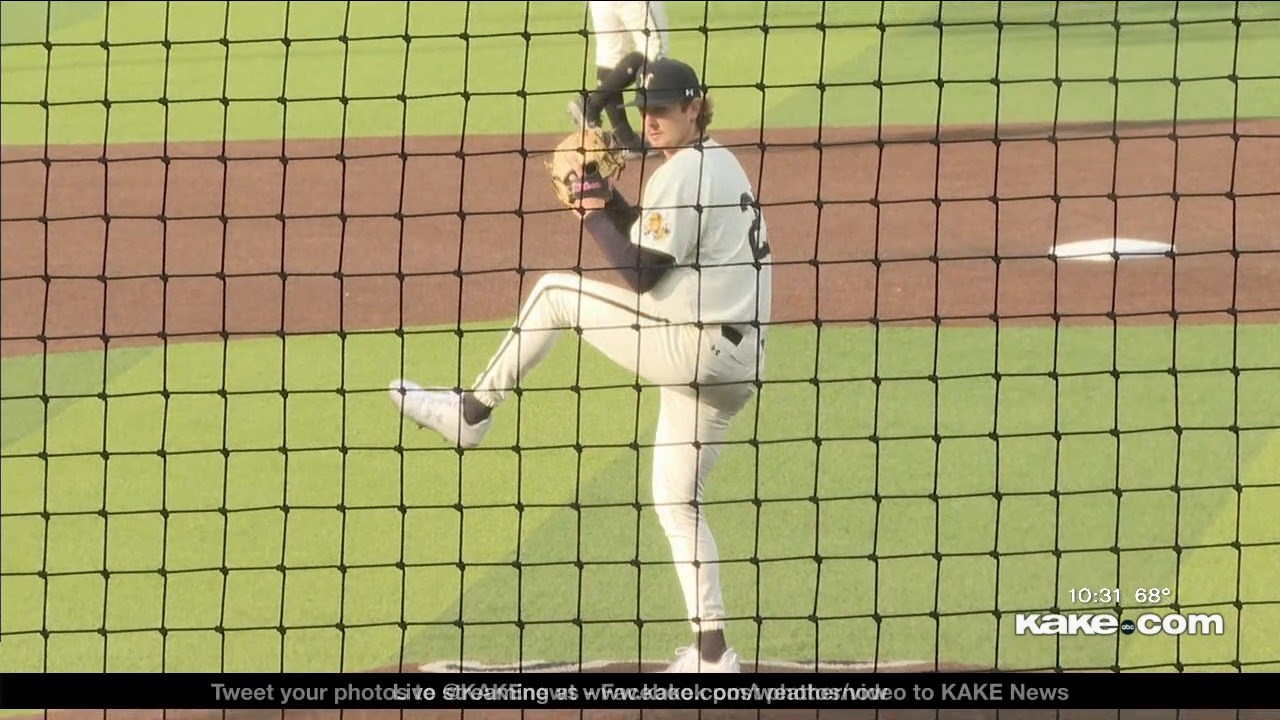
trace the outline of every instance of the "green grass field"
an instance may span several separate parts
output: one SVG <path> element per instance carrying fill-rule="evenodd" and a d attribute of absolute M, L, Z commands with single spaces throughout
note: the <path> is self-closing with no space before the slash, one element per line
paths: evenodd
<path fill-rule="evenodd" d="M 5 113 L 4 144 L 42 143 L 48 141 L 87 143 L 178 140 L 323 137 L 416 134 L 560 132 L 567 95 L 581 87 L 595 57 L 578 30 L 584 26 L 585 2 L 531 3 L 527 20 L 524 3 L 416 3 L 406 15 L 404 2 L 290 3 L 241 3 L 185 3 L 166 20 L 162 8 L 139 2 L 95 3 L 53 3 L 47 38 L 58 46 L 46 53 L 46 2 L 5 2 L 3 39 L 4 91 Z M 1280 115 L 1280 61 L 1274 47 L 1280 12 L 1262 3 L 1240 2 L 1241 26 L 1231 24 L 1231 2 L 1181 2 L 1179 29 L 1166 24 L 1097 25 L 1117 15 L 1113 2 L 1063 2 L 1057 42 L 1052 28 L 1053 2 L 1005 2 L 1004 26 L 955 24 L 996 19 L 995 3 L 941 3 L 945 33 L 927 24 L 939 16 L 938 3 L 885 2 L 883 36 L 874 25 L 881 17 L 879 3 L 825 3 L 799 2 L 753 2 L 669 2 L 674 52 L 706 68 L 703 79 L 714 88 L 720 127 L 970 123 L 1179 118 L 1270 117 Z M 1173 17 L 1172 3 L 1121 3 L 1118 17 L 1127 24 Z M 105 90 L 113 104 L 109 116 L 101 103 Z M 718 30 L 703 35 L 695 29 L 704 22 Z M 869 84 L 878 78 L 886 84 L 883 93 Z M 814 27 L 821 20 L 832 27 L 824 34 Z M 47 113 L 35 102 L 55 103 Z"/>
<path fill-rule="evenodd" d="M 624 447 L 653 437 L 656 394 L 601 388 L 627 379 L 597 354 L 564 342 L 531 381 L 537 390 L 505 409 L 489 449 L 460 456 L 401 426 L 381 388 L 398 374 L 470 379 L 498 338 L 477 325 L 459 350 L 453 333 L 323 335 L 3 359 L 0 555 L 0 670 L 354 670 L 404 661 L 665 659 L 688 638 L 666 544 L 648 503 L 649 454 Z M 844 660 L 924 660 L 1006 667 L 1229 668 L 1280 669 L 1280 530 L 1275 523 L 1280 442 L 1280 325 L 1169 327 L 955 329 L 777 328 L 771 343 L 770 383 L 735 426 L 735 439 L 763 441 L 728 452 L 709 489 L 729 611 L 745 618 L 730 623 L 729 638 L 746 658 Z M 189 3 L 167 20 L 157 3 L 54 3 L 3 3 L 3 143 L 30 144 L 562 131 L 566 96 L 583 82 L 583 3 L 512 3 L 350 4 L 291 3 L 286 26 L 284 3 Z M 1062 3 L 1056 45 L 1050 2 L 1006 3 L 1000 18 L 1029 25 L 916 26 L 939 15 L 938 3 L 885 3 L 883 36 L 873 25 L 882 13 L 878 3 L 827 3 L 823 36 L 821 3 L 717 3 L 669 3 L 676 55 L 703 58 L 722 127 L 786 127 L 1280 116 L 1280 11 L 1260 3 L 1239 3 L 1243 24 L 1067 25 L 1113 18 L 1113 3 Z M 1224 637 L 1037 638 L 1014 636 L 1011 613 L 1068 605 L 1068 587 L 1173 587 L 1185 612 L 1222 612 L 1228 623 Z M 994 17 L 994 3 L 942 3 L 948 24 Z M 1171 17 L 1173 3 L 1120 3 L 1124 23 Z M 1235 3 L 1180 3 L 1181 20 L 1229 19 Z"/>
<path fill-rule="evenodd" d="M 685 633 L 664 540 L 650 511 L 637 514 L 630 503 L 647 501 L 647 453 L 602 447 L 652 441 L 655 399 L 644 394 L 637 428 L 631 390 L 595 389 L 627 379 L 594 352 L 585 355 L 581 412 L 570 392 L 577 346 L 563 342 L 522 403 L 508 409 L 489 449 L 459 458 L 416 431 L 405 434 L 402 481 L 400 425 L 380 387 L 400 370 L 401 341 L 391 334 L 242 341 L 222 350 L 193 345 L 87 354 L 5 360 L 3 385 L 8 396 L 52 392 L 110 399 L 52 399 L 47 424 L 39 401 L 5 400 L 5 453 L 75 455 L 49 460 L 5 458 L 3 560 L 3 597 L 5 633 L 47 627 L 83 633 L 53 636 L 46 647 L 52 669 L 102 668 L 101 623 L 114 630 L 105 648 L 111 669 L 248 669 L 280 668 L 280 623 L 291 629 L 284 647 L 287 670 L 357 669 L 410 658 L 456 659 L 463 641 L 470 660 L 565 659 L 614 657 L 637 650 L 636 612 L 645 618 L 646 653 L 660 656 Z M 884 613 L 879 658 L 995 663 L 1012 667 L 1109 665 L 1116 661 L 1113 640 L 1067 642 L 1013 637 L 1008 622 L 998 631 L 990 610 L 1046 610 L 1072 586 L 1177 587 L 1181 603 L 1226 615 L 1243 637 L 1183 638 L 1180 659 L 1188 663 L 1276 657 L 1276 606 L 1230 608 L 1236 600 L 1273 601 L 1278 553 L 1272 546 L 1235 552 L 1228 543 L 1275 543 L 1280 537 L 1268 514 L 1280 499 L 1273 477 L 1280 450 L 1275 433 L 1247 429 L 1276 423 L 1268 398 L 1280 391 L 1278 365 L 1280 327 L 1247 326 L 1235 338 L 1242 370 L 1238 396 L 1220 350 L 1233 344 L 1229 326 L 1182 329 L 1131 329 L 1114 347 L 1109 329 L 1063 330 L 1055 358 L 1050 330 L 1023 329 L 995 332 L 953 329 L 939 336 L 938 396 L 925 376 L 935 347 L 931 329 L 779 331 L 769 385 L 760 399 L 759 462 L 745 445 L 727 454 L 710 491 L 733 613 L 771 618 L 759 630 L 759 653 L 768 659 L 811 657 L 816 613 L 822 659 L 868 658 L 877 645 L 870 613 Z M 407 366 L 457 372 L 455 342 L 415 334 L 403 346 Z M 1171 663 L 1174 643 L 1136 636 L 1119 644 L 1123 665 Z M 38 634 L 5 638 L 5 668 L 39 667 L 47 644 Z M 1065 436 L 1055 463 L 1053 382 L 1040 376 L 1054 368 L 1084 375 L 1059 381 L 1057 424 Z M 463 343 L 463 374 L 477 370 L 488 333 Z M 748 652 L 758 642 L 753 621 L 739 621 L 730 632 Z M 1175 415 L 1187 427 L 1241 426 L 1239 452 L 1226 430 L 1170 431 Z M 758 414 L 753 405 L 733 436 L 745 442 Z M 883 383 L 878 404 L 870 378 L 877 353 Z M 1109 375 L 1113 349 L 1124 372 L 1118 384 Z M 935 415 L 944 441 L 905 439 L 931 434 Z M 1186 369 L 1176 390 L 1164 367 Z M 573 628 L 574 617 L 614 623 Z M 938 628 L 923 613 L 952 613 Z M 824 381 L 816 390 L 806 382 L 817 366 Z M 576 436 L 588 447 L 580 458 L 569 448 Z M 1013 378 L 954 378 L 998 371 Z M 1240 503 L 1230 485 L 1240 467 Z M 215 634 L 214 626 L 258 629 Z M 62 574 L 44 584 L 33 572 Z M 165 649 L 155 627 L 170 628 Z M 997 445 L 984 434 L 1012 434 Z M 513 621 L 531 623 L 521 639 Z"/>

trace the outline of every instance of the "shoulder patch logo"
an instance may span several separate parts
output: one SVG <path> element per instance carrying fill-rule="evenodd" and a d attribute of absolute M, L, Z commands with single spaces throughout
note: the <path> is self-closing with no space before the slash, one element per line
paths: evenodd
<path fill-rule="evenodd" d="M 644 236 L 656 240 L 660 240 L 671 234 L 662 214 L 658 212 L 652 212 L 646 217 L 643 230 Z"/>

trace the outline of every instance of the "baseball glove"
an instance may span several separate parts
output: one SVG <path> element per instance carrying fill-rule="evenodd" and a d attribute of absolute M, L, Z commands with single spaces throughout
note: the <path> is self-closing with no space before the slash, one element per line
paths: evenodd
<path fill-rule="evenodd" d="M 626 166 L 623 151 L 615 147 L 611 133 L 604 129 L 590 128 L 582 131 L 575 131 L 562 140 L 553 152 L 553 158 L 544 163 L 550 174 L 553 188 L 560 201 L 571 209 L 576 209 L 581 199 L 587 197 L 608 199 L 613 194 L 613 185 Z"/>

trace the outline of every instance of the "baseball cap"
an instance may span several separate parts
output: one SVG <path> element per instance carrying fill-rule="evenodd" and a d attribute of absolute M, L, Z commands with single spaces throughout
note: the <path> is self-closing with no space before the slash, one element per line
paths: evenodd
<path fill-rule="evenodd" d="M 642 69 L 643 75 L 640 79 L 632 105 L 639 108 L 666 106 L 703 96 L 703 90 L 696 71 L 688 65 L 673 58 L 665 57 L 648 63 Z"/>

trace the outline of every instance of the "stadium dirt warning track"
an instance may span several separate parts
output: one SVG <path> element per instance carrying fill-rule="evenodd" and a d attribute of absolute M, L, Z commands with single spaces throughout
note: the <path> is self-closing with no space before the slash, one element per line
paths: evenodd
<path fill-rule="evenodd" d="M 609 278 L 604 259 L 573 216 L 558 207 L 541 163 L 557 137 L 354 139 L 85 147 L 4 147 L 2 282 L 0 289 L 0 352 L 7 355 L 278 334 L 347 332 L 510 318 L 540 273 L 580 267 L 587 275 Z M 781 323 L 998 324 L 1226 322 L 1275 320 L 1280 310 L 1280 179 L 1267 159 L 1280 156 L 1280 121 L 1233 123 L 1169 125 L 1025 127 L 1002 130 L 997 142 L 990 128 L 915 129 L 861 129 L 714 133 L 737 149 L 758 188 L 775 254 L 775 320 Z M 1142 239 L 1174 246 L 1173 253 L 1101 262 L 1053 257 L 1051 250 L 1068 242 L 1115 237 Z M 658 158 L 629 166 L 622 189 L 633 201 Z"/>

